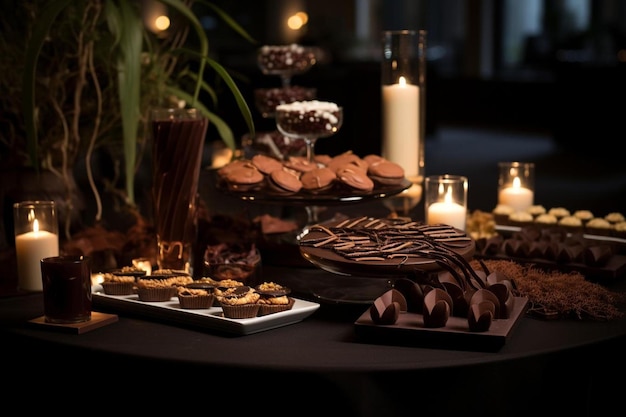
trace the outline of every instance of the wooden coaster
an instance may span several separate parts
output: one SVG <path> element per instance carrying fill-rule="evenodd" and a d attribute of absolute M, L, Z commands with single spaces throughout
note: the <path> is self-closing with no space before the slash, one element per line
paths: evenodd
<path fill-rule="evenodd" d="M 114 314 L 108 314 L 92 311 L 91 320 L 86 322 L 69 324 L 61 324 L 45 322 L 45 317 L 43 316 L 30 320 L 29 322 L 52 329 L 74 334 L 82 334 L 96 329 L 113 323 L 118 321 L 118 316 Z"/>

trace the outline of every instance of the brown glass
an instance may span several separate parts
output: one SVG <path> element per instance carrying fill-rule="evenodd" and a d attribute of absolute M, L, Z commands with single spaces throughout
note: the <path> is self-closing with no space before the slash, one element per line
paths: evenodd
<path fill-rule="evenodd" d="M 154 109 L 151 116 L 153 147 L 153 178 L 152 193 L 154 208 L 154 219 L 158 245 L 157 262 L 160 269 L 180 270 L 191 273 L 193 246 L 196 236 L 197 191 L 204 144 L 208 124 L 208 120 L 195 109 Z"/>
<path fill-rule="evenodd" d="M 83 256 L 59 256 L 45 258 L 40 261 L 43 289 L 44 311 L 45 322 L 67 324 L 84 322 L 91 320 L 92 301 L 91 278 L 91 258 Z"/>

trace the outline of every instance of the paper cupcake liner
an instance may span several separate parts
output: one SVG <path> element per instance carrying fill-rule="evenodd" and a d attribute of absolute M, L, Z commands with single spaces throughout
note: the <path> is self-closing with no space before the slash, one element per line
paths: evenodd
<path fill-rule="evenodd" d="M 178 296 L 179 303 L 181 308 L 188 309 L 207 309 L 213 307 L 214 297 L 211 293 L 208 295 Z"/>
<path fill-rule="evenodd" d="M 258 315 L 261 316 L 280 312 L 290 310 L 292 309 L 295 302 L 294 298 L 289 298 L 289 303 L 284 305 L 272 304 L 260 304 Z"/>
<path fill-rule="evenodd" d="M 143 288 L 141 287 L 137 289 L 139 300 L 149 302 L 157 302 L 168 301 L 176 295 L 177 291 L 176 287 L 149 288 Z"/>
<path fill-rule="evenodd" d="M 130 282 L 103 282 L 101 283 L 104 293 L 108 295 L 129 295 L 133 294 L 134 283 Z"/>
<path fill-rule="evenodd" d="M 228 305 L 222 304 L 222 308 L 224 317 L 229 318 L 235 319 L 252 318 L 257 316 L 260 306 L 261 305 L 254 303 L 256 304 L 232 305 Z"/>

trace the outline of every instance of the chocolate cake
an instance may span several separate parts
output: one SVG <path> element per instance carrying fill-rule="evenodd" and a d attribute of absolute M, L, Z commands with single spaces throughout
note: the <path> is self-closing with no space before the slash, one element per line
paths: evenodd
<path fill-rule="evenodd" d="M 462 231 L 447 225 L 428 225 L 405 218 L 391 219 L 387 218 L 379 219 L 366 216 L 311 226 L 306 234 L 300 240 L 300 251 L 305 258 L 324 269 L 341 274 L 363 274 L 370 276 L 420 275 L 425 272 L 449 269 L 465 264 L 474 255 L 474 241 Z"/>

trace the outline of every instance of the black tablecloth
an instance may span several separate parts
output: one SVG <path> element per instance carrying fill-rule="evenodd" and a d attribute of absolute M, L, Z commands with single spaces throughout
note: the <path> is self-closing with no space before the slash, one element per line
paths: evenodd
<path fill-rule="evenodd" d="M 378 415 L 436 413 L 481 413 L 485 415 L 518 415 L 551 411 L 573 415 L 591 415 L 621 403 L 618 396 L 625 392 L 623 380 L 626 367 L 626 318 L 604 322 L 563 320 L 544 321 L 523 316 L 503 347 L 494 352 L 469 350 L 462 347 L 430 348 L 412 344 L 392 344 L 385 340 L 364 340 L 355 333 L 354 321 L 368 308 L 363 304 L 322 304 L 318 311 L 300 323 L 245 336 L 233 336 L 122 314 L 116 323 L 79 335 L 41 329 L 27 322 L 43 313 L 41 293 L 0 299 L 2 342 L 6 357 L 16 366 L 4 377 L 16 382 L 12 387 L 49 381 L 64 375 L 83 374 L 84 389 L 100 392 L 113 388 L 136 394 L 157 393 L 177 397 L 180 389 L 204 392 L 221 406 L 253 403 L 274 406 L 277 398 L 298 404 L 301 410 L 287 412 L 302 415 L 336 412 L 348 415 Z M 301 280 L 327 276 L 319 270 L 270 267 L 266 272 L 277 276 L 293 274 Z M 47 393 L 59 390 L 61 385 L 53 384 L 46 387 Z M 151 403 L 158 410 L 173 403 Z"/>

